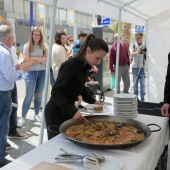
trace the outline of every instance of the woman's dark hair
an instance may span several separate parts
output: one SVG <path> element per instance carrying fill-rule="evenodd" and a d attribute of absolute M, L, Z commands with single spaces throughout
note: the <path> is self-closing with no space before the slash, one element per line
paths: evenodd
<path fill-rule="evenodd" d="M 109 51 L 109 50 L 108 46 L 104 40 L 100 38 L 96 37 L 92 34 L 89 34 L 86 39 L 84 43 L 81 47 L 77 54 L 74 56 L 76 57 L 83 61 L 85 61 L 85 56 L 87 47 L 90 47 L 91 51 L 94 52 L 98 50 L 102 50 L 106 52 L 107 54 Z"/>
<path fill-rule="evenodd" d="M 62 45 L 61 40 L 61 36 L 64 35 L 66 36 L 66 33 L 63 31 L 60 31 L 56 32 L 56 33 L 54 37 L 54 42 L 57 44 Z"/>

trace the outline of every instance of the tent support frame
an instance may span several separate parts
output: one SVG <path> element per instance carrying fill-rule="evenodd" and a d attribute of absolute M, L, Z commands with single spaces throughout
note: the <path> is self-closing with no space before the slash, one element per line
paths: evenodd
<path fill-rule="evenodd" d="M 51 61 L 51 57 L 52 44 L 54 28 L 54 22 L 52 21 L 55 21 L 55 13 L 57 4 L 57 0 L 52 0 L 52 13 L 50 29 L 50 37 L 49 41 L 50 41 L 49 45 L 48 58 L 46 68 L 45 89 L 44 87 L 44 98 L 42 108 L 43 108 L 42 113 L 42 121 L 40 129 L 39 145 L 42 144 L 43 139 L 44 123 L 44 114 L 45 106 L 47 102 L 48 85 L 49 81 L 50 67 Z M 98 2 L 100 1 L 107 4 L 117 7 L 119 10 L 118 27 L 118 43 L 116 57 L 116 83 L 115 94 L 117 94 L 118 72 L 119 60 L 118 60 L 120 45 L 120 26 L 121 16 L 122 10 L 126 11 L 131 14 L 135 16 L 144 20 L 144 21 L 148 21 L 146 19 L 126 9 L 123 9 L 127 6 L 139 0 L 132 0 L 131 2 L 124 4 L 126 5 L 120 6 L 116 5 L 105 1 L 106 0 L 98 0 Z M 147 90 L 149 90 L 148 83 L 147 85 Z M 147 54 L 148 56 L 148 51 Z M 27 0 L 29 1 L 31 0 Z"/>
<path fill-rule="evenodd" d="M 52 21 L 55 21 L 56 8 L 57 4 L 57 0 L 53 0 L 52 3 L 52 15 L 51 20 L 50 31 L 49 44 L 48 53 L 48 57 L 46 67 L 46 74 L 45 81 L 44 94 L 43 92 L 44 99 L 42 105 L 42 119 L 41 123 L 40 130 L 39 145 L 42 144 L 43 140 L 44 130 L 44 116 L 45 108 L 47 101 L 48 90 L 49 78 L 50 73 L 51 61 L 52 46 L 53 42 L 53 35 L 55 22 Z"/>

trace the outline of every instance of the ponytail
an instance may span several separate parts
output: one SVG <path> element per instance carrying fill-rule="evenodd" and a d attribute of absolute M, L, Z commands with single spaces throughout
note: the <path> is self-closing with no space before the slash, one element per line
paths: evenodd
<path fill-rule="evenodd" d="M 102 50 L 106 52 L 107 54 L 109 51 L 109 49 L 106 43 L 103 39 L 96 37 L 92 34 L 89 34 L 86 39 L 84 43 L 81 47 L 77 54 L 74 56 L 76 57 L 83 61 L 85 61 L 85 56 L 87 47 L 91 47 L 90 48 L 92 52 L 99 50 Z"/>

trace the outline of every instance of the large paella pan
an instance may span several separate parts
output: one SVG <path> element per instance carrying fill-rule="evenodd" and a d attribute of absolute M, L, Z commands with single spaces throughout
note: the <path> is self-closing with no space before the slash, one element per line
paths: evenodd
<path fill-rule="evenodd" d="M 85 147 L 96 148 L 100 148 L 104 149 L 108 148 L 117 149 L 125 148 L 134 146 L 142 142 L 148 138 L 152 132 L 160 131 L 161 130 L 160 126 L 156 125 L 157 124 L 152 124 L 146 125 L 143 123 L 142 122 L 127 118 L 120 117 L 116 116 L 109 116 L 101 115 L 98 115 L 94 116 L 86 116 L 86 119 L 91 122 L 97 121 L 101 121 L 114 122 L 125 123 L 129 125 L 133 126 L 141 131 L 144 135 L 144 136 L 141 140 L 135 141 L 129 142 L 131 143 L 119 144 L 103 144 L 91 143 L 80 140 L 77 140 L 70 137 L 65 134 L 66 130 L 70 127 L 74 125 L 77 125 L 81 123 L 77 120 L 71 119 L 65 122 L 61 125 L 59 129 L 62 135 L 66 137 L 69 140 L 74 143 Z M 150 131 L 152 130 L 147 126 L 151 126 L 149 125 L 154 125 L 158 127 L 158 128 L 159 129 Z"/>

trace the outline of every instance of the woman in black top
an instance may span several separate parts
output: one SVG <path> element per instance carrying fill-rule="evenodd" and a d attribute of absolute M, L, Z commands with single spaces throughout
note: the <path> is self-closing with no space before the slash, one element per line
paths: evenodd
<path fill-rule="evenodd" d="M 101 60 L 105 57 L 109 50 L 107 45 L 104 40 L 96 37 L 92 34 L 89 34 L 86 40 L 81 48 L 74 58 L 68 60 L 61 65 L 57 79 L 55 84 L 52 89 L 51 97 L 45 108 L 45 118 L 47 127 L 51 125 L 55 125 L 59 126 L 65 121 L 72 118 L 75 119 L 83 120 L 85 119 L 74 104 L 74 102 L 78 100 L 78 96 L 81 95 L 84 101 L 91 104 L 95 103 L 96 104 L 102 104 L 94 99 L 93 99 L 87 88 L 85 85 L 88 74 L 92 66 L 99 64 Z M 55 136 L 47 130 L 48 136 L 48 140 Z"/>

